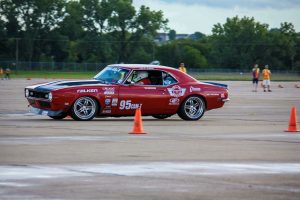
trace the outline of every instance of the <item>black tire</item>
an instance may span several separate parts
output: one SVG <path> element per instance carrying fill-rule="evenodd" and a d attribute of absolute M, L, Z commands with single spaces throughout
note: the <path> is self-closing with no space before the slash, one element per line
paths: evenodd
<path fill-rule="evenodd" d="M 162 114 L 158 115 L 153 115 L 151 116 L 157 119 L 165 119 L 172 116 L 171 114 Z"/>
<path fill-rule="evenodd" d="M 57 116 L 48 116 L 51 118 L 55 120 L 60 120 L 65 118 L 65 116 L 66 118 L 68 114 L 67 113 L 63 113 Z"/>
<path fill-rule="evenodd" d="M 98 111 L 98 104 L 95 99 L 85 96 L 77 99 L 74 103 L 71 109 L 71 116 L 74 120 L 83 121 L 88 121 L 93 119 L 96 115 Z"/>
<path fill-rule="evenodd" d="M 203 116 L 205 112 L 206 106 L 205 102 L 203 98 L 195 95 L 191 96 L 190 96 L 184 100 L 179 109 L 178 112 L 179 117 L 183 119 L 184 120 L 198 120 Z"/>

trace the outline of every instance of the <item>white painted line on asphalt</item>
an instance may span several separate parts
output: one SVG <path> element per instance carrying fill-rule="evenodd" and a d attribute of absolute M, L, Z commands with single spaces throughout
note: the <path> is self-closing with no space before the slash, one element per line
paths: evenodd
<path fill-rule="evenodd" d="M 2 113 L 1 112 L 0 117 L 13 117 L 11 118 L 17 117 L 32 116 L 39 116 L 33 113 L 28 113 L 30 112 L 27 113 Z"/>
<path fill-rule="evenodd" d="M 40 136 L 20 137 L 16 136 L 12 137 L 1 137 L 0 144 L 10 145 L 27 144 L 37 144 L 53 142 L 62 142 L 67 141 L 71 142 L 82 141 L 112 141 L 116 142 L 125 141 L 131 140 L 133 137 L 129 135 L 119 136 L 115 136 L 111 135 L 107 136 L 95 136 L 89 135 L 91 136 L 85 135 L 87 136 Z M 201 139 L 239 139 L 243 140 L 247 139 L 252 140 L 274 139 L 278 140 L 289 139 L 290 142 L 300 142 L 300 134 L 289 134 L 283 133 L 285 134 L 240 134 L 218 135 L 200 135 L 196 136 L 190 135 L 180 135 L 176 138 L 185 139 L 192 139 L 196 138 Z M 139 136 L 133 140 L 156 140 L 167 139 L 174 140 L 176 137 L 166 135 L 167 136 L 152 136 L 146 135 L 148 136 Z"/>
<path fill-rule="evenodd" d="M 128 140 L 132 138 L 129 134 L 124 136 L 41 136 L 21 137 L 1 137 L 0 144 L 10 145 L 27 144 L 37 144 L 53 142 L 60 142 L 69 141 L 73 142 L 80 141 L 123 141 Z M 152 139 L 155 137 L 147 136 L 139 136 L 138 139 Z"/>
<path fill-rule="evenodd" d="M 29 184 L 19 183 L 15 182 L 0 182 L 0 187 L 27 187 L 32 185 Z"/>
<path fill-rule="evenodd" d="M 300 174 L 300 163 L 246 163 L 242 164 L 236 163 L 214 163 L 192 162 L 185 162 L 181 163 L 175 162 L 150 162 L 148 163 L 122 164 L 96 164 L 74 165 L 45 165 L 23 166 L 0 166 L 0 182 L 13 180 L 40 179 L 46 179 L 67 177 L 86 176 L 92 176 L 104 174 L 126 176 L 161 176 L 184 175 L 196 175 L 200 176 L 207 175 L 217 175 L 215 176 L 228 175 L 273 174 Z"/>

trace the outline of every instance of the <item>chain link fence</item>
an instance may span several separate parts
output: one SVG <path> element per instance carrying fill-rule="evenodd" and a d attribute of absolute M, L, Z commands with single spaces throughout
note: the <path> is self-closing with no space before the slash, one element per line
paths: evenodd
<path fill-rule="evenodd" d="M 85 63 L 47 62 L 20 62 L 16 63 L 15 61 L 0 61 L 0 67 L 4 69 L 10 68 L 14 74 L 25 72 L 79 72 L 90 72 L 97 73 L 110 63 Z M 191 75 L 200 79 L 213 79 L 244 80 L 251 79 L 251 72 L 252 68 L 246 69 L 225 68 L 217 67 L 198 68 L 194 68 L 188 67 L 188 73 Z M 276 70 L 271 69 L 272 73 L 272 77 L 278 80 L 300 80 L 300 71 Z"/>
<path fill-rule="evenodd" d="M 67 62 L 69 63 L 63 62 L 20 62 L 16 63 L 15 61 L 0 61 L 0 66 L 4 69 L 9 68 L 13 71 L 47 71 L 52 72 L 56 71 L 75 72 L 99 71 L 105 67 L 109 63 L 73 63 Z"/>

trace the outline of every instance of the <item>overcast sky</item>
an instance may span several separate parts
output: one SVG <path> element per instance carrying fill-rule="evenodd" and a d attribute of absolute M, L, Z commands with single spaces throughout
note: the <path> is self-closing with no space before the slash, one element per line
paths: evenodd
<path fill-rule="evenodd" d="M 257 22 L 270 24 L 270 28 L 279 28 L 281 22 L 292 22 L 297 32 L 300 32 L 300 0 L 133 0 L 135 6 L 138 8 L 142 5 L 145 5 L 151 8 L 151 10 L 162 10 L 165 17 L 169 19 L 169 27 L 179 33 L 186 33 L 190 34 L 198 31 L 207 34 L 211 34 L 211 31 L 214 24 L 219 23 L 225 23 L 227 17 L 233 17 L 237 15 L 241 17 L 245 16 L 254 17 Z"/>

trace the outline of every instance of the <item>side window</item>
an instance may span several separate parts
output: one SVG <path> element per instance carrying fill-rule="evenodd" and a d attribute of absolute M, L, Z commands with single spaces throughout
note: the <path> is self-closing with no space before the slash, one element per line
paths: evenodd
<path fill-rule="evenodd" d="M 177 80 L 174 78 L 169 74 L 165 72 L 163 72 L 163 85 L 167 86 L 173 84 L 177 83 Z"/>
<path fill-rule="evenodd" d="M 151 85 L 163 85 L 162 71 L 154 70 L 150 70 L 148 71 L 149 75 L 149 78 L 151 82 Z"/>
<path fill-rule="evenodd" d="M 151 85 L 151 81 L 149 77 L 149 72 L 145 70 L 135 70 L 135 72 L 134 70 L 128 79 L 127 79 L 126 83 L 129 84 L 131 83 L 139 85 Z"/>
<path fill-rule="evenodd" d="M 163 74 L 164 72 L 156 70 L 135 70 L 130 76 L 127 80 L 126 83 L 128 84 L 132 83 L 138 85 L 163 85 Z"/>

